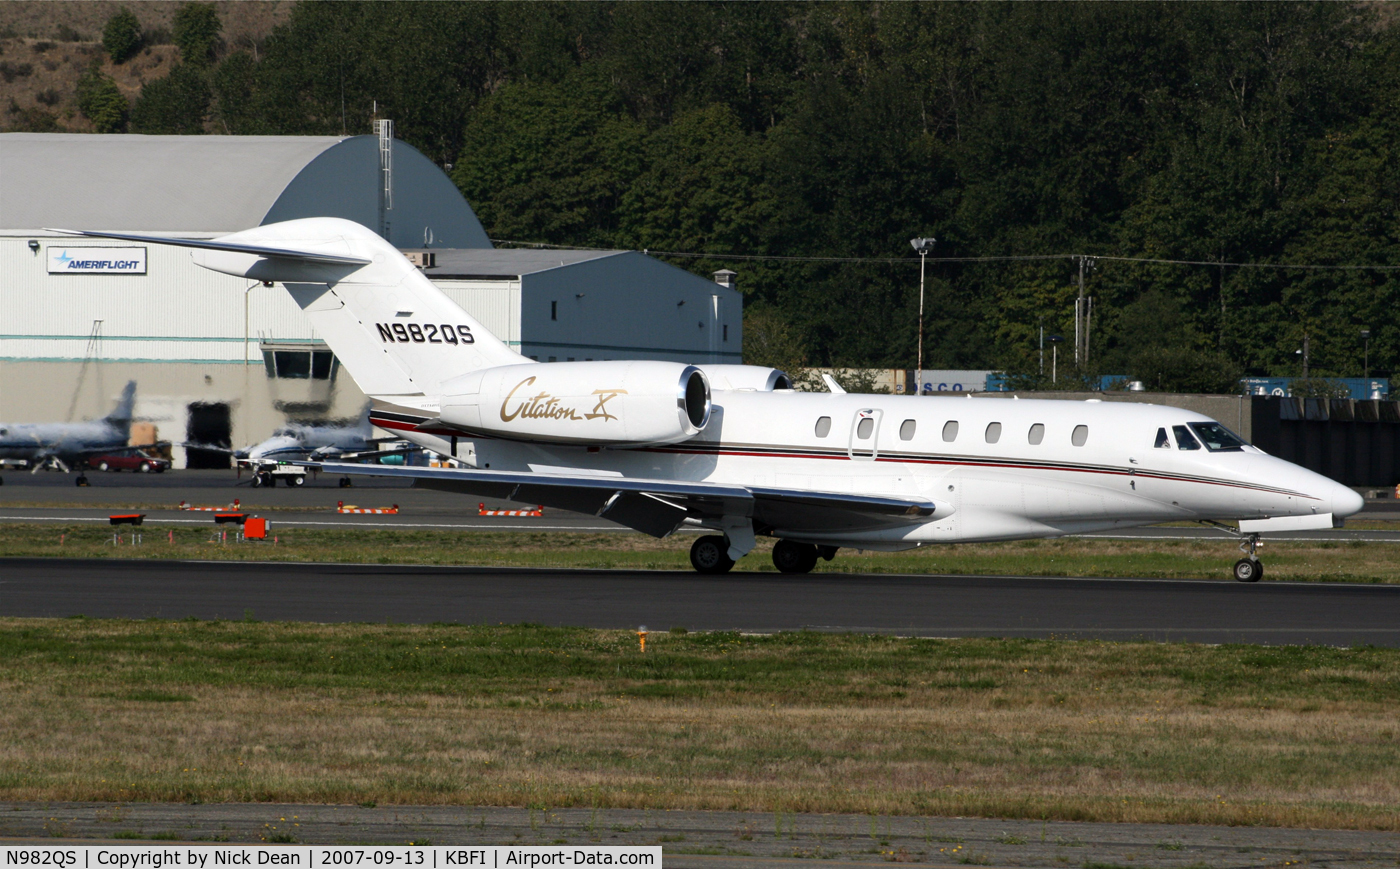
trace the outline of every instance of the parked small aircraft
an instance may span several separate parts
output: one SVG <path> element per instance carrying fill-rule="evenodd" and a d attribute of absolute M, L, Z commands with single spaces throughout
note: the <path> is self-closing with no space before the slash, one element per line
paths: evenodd
<path fill-rule="evenodd" d="M 407 451 L 400 449 L 382 450 L 379 445 L 392 441 L 402 441 L 401 437 L 375 438 L 368 407 L 360 418 L 348 424 L 320 424 L 290 423 L 277 430 L 270 438 L 232 454 L 238 467 L 251 469 L 255 475 L 252 482 L 254 486 L 273 485 L 280 475 L 289 485 L 298 486 L 304 482 L 304 467 L 287 464 L 299 460 L 321 461 L 326 460 L 353 461 L 377 460 L 389 456 L 402 455 Z M 291 470 L 291 474 L 277 474 L 279 468 Z M 349 478 L 342 478 L 342 486 L 349 485 Z"/>
<path fill-rule="evenodd" d="M 779 387 L 782 372 L 749 366 L 699 366 L 657 361 L 595 361 L 537 364 L 510 349 L 449 299 L 388 242 L 362 225 L 331 217 L 273 223 L 208 241 L 94 232 L 81 235 L 193 247 L 196 264 L 230 275 L 282 284 L 375 406 L 373 422 L 427 448 L 465 460 L 465 470 L 320 463 L 328 472 L 414 478 L 418 485 L 471 495 L 499 497 L 593 514 L 661 538 L 686 525 L 721 532 L 696 539 L 690 561 L 699 572 L 724 572 L 755 547 L 758 534 L 778 538 L 772 559 L 783 572 L 805 573 L 842 546 L 897 551 L 933 544 L 1037 538 L 1182 520 L 1212 523 L 1240 536 L 1245 554 L 1233 567 L 1236 579 L 1255 582 L 1263 573 L 1255 548 L 1263 532 L 1328 528 L 1363 507 L 1359 494 L 1329 479 L 1264 453 L 1200 413 L 1146 404 L 798 393 Z"/>
<path fill-rule="evenodd" d="M 68 471 L 78 469 L 77 485 L 86 485 L 87 481 L 81 472 L 87 457 L 132 451 L 140 447 L 129 446 L 132 412 L 136 387 L 135 380 L 127 383 L 113 411 L 102 419 L 67 423 L 32 423 L 0 424 L 0 459 L 6 462 L 23 461 L 35 471 L 47 467 Z"/>

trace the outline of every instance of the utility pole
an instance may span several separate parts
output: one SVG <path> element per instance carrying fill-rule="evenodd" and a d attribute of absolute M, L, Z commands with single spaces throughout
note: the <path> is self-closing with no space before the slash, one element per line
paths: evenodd
<path fill-rule="evenodd" d="M 1089 332 L 1091 322 L 1092 300 L 1085 297 L 1085 268 L 1095 268 L 1097 258 L 1079 254 L 1078 291 L 1075 306 L 1075 348 L 1074 355 L 1076 366 L 1082 366 L 1088 363 Z"/>
<path fill-rule="evenodd" d="M 921 394 L 922 386 L 922 354 L 924 311 L 926 256 L 932 249 L 937 239 L 931 238 L 915 238 L 910 241 L 911 245 L 921 257 L 918 336 L 915 390 L 915 395 Z"/>
<path fill-rule="evenodd" d="M 1045 334 L 1043 324 L 1043 317 L 1041 317 L 1039 328 L 1039 374 L 1043 377 L 1044 369 L 1044 354 Z"/>
<path fill-rule="evenodd" d="M 1364 344 L 1363 379 L 1369 380 L 1369 340 L 1371 336 L 1371 332 L 1369 327 L 1361 330 L 1360 334 L 1363 340 Z M 1369 382 L 1367 388 L 1369 391 Z"/>

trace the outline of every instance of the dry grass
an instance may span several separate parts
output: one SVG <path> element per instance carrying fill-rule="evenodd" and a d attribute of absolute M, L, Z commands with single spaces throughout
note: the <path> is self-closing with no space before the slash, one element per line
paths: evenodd
<path fill-rule="evenodd" d="M 864 812 L 1400 829 L 1400 736 L 1394 713 L 1400 694 L 1400 651 L 983 640 L 941 641 L 801 634 L 754 637 L 725 634 L 653 636 L 644 657 L 628 633 L 523 627 L 269 625 L 252 623 L 0 620 L 0 799 L 374 802 Z"/>
<path fill-rule="evenodd" d="M 284 529 L 272 517 L 277 544 L 211 544 L 212 528 L 173 530 L 156 526 L 142 527 L 143 546 L 111 546 L 113 528 L 92 525 L 0 524 L 0 557 L 138 558 L 492 566 L 514 567 L 689 570 L 688 551 L 694 537 L 685 533 L 662 541 L 635 533 L 425 531 L 414 529 Z M 1239 556 L 1234 541 L 1223 536 L 1218 540 L 1101 540 L 1070 538 L 1059 540 L 939 546 L 899 554 L 841 550 L 832 562 L 818 562 L 818 572 L 1181 578 L 1231 579 L 1230 567 Z M 1400 545 L 1389 543 L 1295 543 L 1270 541 L 1263 551 L 1267 571 L 1265 580 L 1400 583 Z M 763 540 L 757 550 L 739 562 L 736 571 L 772 571 L 771 540 Z M 124 541 L 129 540 L 130 527 L 120 529 Z"/>

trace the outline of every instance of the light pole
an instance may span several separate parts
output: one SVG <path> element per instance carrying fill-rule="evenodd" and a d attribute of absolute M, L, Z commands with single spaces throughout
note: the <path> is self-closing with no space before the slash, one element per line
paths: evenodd
<path fill-rule="evenodd" d="M 926 257 L 933 249 L 936 239 L 931 238 L 915 238 L 910 241 L 912 247 L 921 256 L 919 311 L 918 336 L 915 394 L 922 394 L 922 347 L 924 312 L 925 278 Z"/>
<path fill-rule="evenodd" d="M 1057 382 L 1057 354 L 1058 344 L 1064 340 L 1062 336 L 1058 335 L 1050 335 L 1045 337 L 1052 344 L 1052 384 Z"/>
<path fill-rule="evenodd" d="M 1363 379 L 1369 380 L 1369 340 L 1371 336 L 1371 332 L 1369 328 L 1363 328 L 1360 333 L 1364 343 Z M 1369 391 L 1369 383 L 1367 388 Z"/>

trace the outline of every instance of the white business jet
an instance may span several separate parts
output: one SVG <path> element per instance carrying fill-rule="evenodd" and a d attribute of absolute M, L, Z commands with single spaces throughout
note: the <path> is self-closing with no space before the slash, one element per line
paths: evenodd
<path fill-rule="evenodd" d="M 899 551 L 934 544 L 1040 538 L 1173 521 L 1237 522 L 1243 556 L 1233 568 L 1237 580 L 1257 581 L 1263 573 L 1255 548 L 1263 532 L 1331 528 L 1364 504 L 1351 489 L 1250 446 L 1217 422 L 1189 411 L 1145 404 L 800 393 L 789 390 L 781 371 L 748 366 L 700 366 L 658 361 L 597 361 L 537 364 L 508 348 L 448 298 L 388 242 L 360 224 L 326 217 L 267 224 L 206 242 L 109 233 L 78 234 L 193 247 L 195 263 L 225 274 L 283 284 L 374 405 L 373 423 L 469 466 L 455 469 L 320 464 L 335 473 L 415 478 L 419 486 L 591 513 L 660 538 L 688 525 L 720 532 L 696 539 L 690 560 L 701 573 L 723 573 L 755 547 L 757 535 L 776 537 L 772 560 L 783 572 L 804 573 L 843 547 Z"/>

